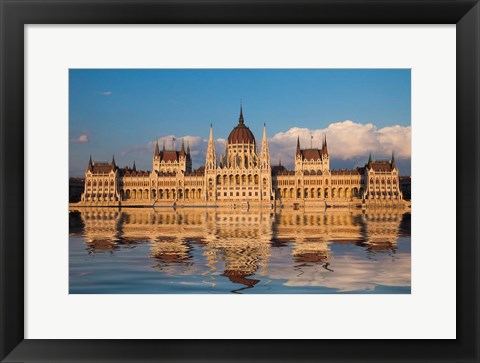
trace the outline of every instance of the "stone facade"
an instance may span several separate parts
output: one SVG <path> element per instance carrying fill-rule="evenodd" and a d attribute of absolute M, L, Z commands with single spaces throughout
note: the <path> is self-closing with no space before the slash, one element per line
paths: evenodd
<path fill-rule="evenodd" d="M 86 206 L 213 206 L 246 209 L 253 207 L 269 208 L 338 207 L 354 207 L 374 205 L 403 205 L 403 199 L 399 184 L 399 177 L 393 154 L 390 160 L 373 161 L 370 155 L 368 162 L 365 166 L 351 170 L 343 169 L 337 170 L 331 169 L 326 136 L 323 141 L 322 148 L 310 148 L 302 149 L 298 138 L 293 170 L 288 170 L 283 165 L 271 166 L 269 146 L 265 124 L 259 153 L 254 135 L 245 124 L 242 108 L 238 123 L 228 137 L 224 154 L 217 158 L 212 127 L 210 129 L 205 165 L 193 171 L 189 145 L 186 150 L 183 141 L 180 151 L 160 149 L 157 141 L 152 162 L 152 171 L 138 171 L 134 163 L 132 168 L 118 168 L 113 157 L 111 162 L 94 162 L 90 159 L 85 176 L 85 187 L 79 204 Z"/>

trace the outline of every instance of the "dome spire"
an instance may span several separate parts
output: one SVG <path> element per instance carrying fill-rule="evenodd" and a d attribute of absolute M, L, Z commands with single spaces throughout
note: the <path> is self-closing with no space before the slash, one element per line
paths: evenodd
<path fill-rule="evenodd" d="M 240 108 L 240 113 L 239 120 L 239 124 L 244 124 L 243 110 L 243 106 L 241 101 Z"/>

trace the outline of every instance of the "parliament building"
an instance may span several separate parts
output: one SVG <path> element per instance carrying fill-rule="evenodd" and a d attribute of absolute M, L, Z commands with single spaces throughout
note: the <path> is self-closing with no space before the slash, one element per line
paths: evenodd
<path fill-rule="evenodd" d="M 259 154 L 256 139 L 245 123 L 241 107 L 238 123 L 229 134 L 224 153 L 218 156 L 211 126 L 206 155 L 205 165 L 193 170 L 189 144 L 186 149 L 183 140 L 180 150 L 160 148 L 157 140 L 152 162 L 152 171 L 137 170 L 136 166 L 121 168 L 117 166 L 114 158 L 109 162 L 95 162 L 90 158 L 85 175 L 84 191 L 77 206 L 159 206 L 201 206 L 245 209 L 254 208 L 318 208 L 339 207 L 356 208 L 378 206 L 404 206 L 403 199 L 399 184 L 399 176 L 393 153 L 390 160 L 372 160 L 371 155 L 365 166 L 352 169 L 331 169 L 326 135 L 323 140 L 321 148 L 302 148 L 298 138 L 294 158 L 294 170 L 289 170 L 280 164 L 272 167 L 266 129 L 264 125 Z"/>

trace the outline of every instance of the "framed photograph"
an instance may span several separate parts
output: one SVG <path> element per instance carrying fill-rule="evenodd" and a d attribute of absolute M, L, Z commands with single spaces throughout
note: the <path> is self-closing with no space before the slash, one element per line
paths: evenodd
<path fill-rule="evenodd" d="M 1 312 L 0 356 L 1 362 L 36 361 L 384 361 L 479 362 L 478 280 L 479 242 L 479 67 L 480 6 L 477 1 L 420 1 L 274 2 L 63 1 L 2 1 L 1 212 Z"/>

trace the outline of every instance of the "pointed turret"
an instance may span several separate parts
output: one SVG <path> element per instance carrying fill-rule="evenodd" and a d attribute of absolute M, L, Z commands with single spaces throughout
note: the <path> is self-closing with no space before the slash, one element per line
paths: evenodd
<path fill-rule="evenodd" d="M 213 132 L 212 123 L 210 126 L 210 131 L 207 149 L 206 158 L 206 169 L 215 169 L 216 167 L 216 152 L 214 143 Z"/>
<path fill-rule="evenodd" d="M 112 160 L 111 164 L 112 164 L 114 171 L 116 168 L 116 164 L 115 159 L 113 154 L 112 156 Z"/>
<path fill-rule="evenodd" d="M 163 146 L 162 150 L 164 153 L 166 149 L 165 144 L 165 137 L 163 140 Z"/>
<path fill-rule="evenodd" d="M 369 156 L 368 163 L 367 163 L 370 168 L 370 164 L 372 163 L 372 156 L 370 152 Z"/>
<path fill-rule="evenodd" d="M 266 125 L 264 122 L 264 127 L 262 140 L 262 144 L 261 155 L 260 154 L 262 168 L 266 169 L 270 168 L 270 156 L 268 142 L 266 129 Z"/>
<path fill-rule="evenodd" d="M 328 150 L 327 143 L 326 134 L 325 134 L 323 143 L 322 148 L 322 154 L 324 155 L 328 155 Z"/>
<path fill-rule="evenodd" d="M 189 141 L 187 141 L 187 155 L 190 155 L 190 148 Z"/>
<path fill-rule="evenodd" d="M 395 160 L 394 155 L 394 153 L 392 149 L 391 164 L 391 168 L 394 169 L 396 168 Z"/>
<path fill-rule="evenodd" d="M 296 156 L 300 156 L 301 155 L 301 151 L 300 146 L 299 136 L 297 136 L 297 143 L 296 152 Z"/>
<path fill-rule="evenodd" d="M 136 165 L 135 161 L 134 161 L 132 170 L 135 171 L 136 171 Z"/>
<path fill-rule="evenodd" d="M 180 153 L 180 157 L 185 157 L 186 155 L 184 143 L 184 139 L 182 137 L 182 141 Z"/>
<path fill-rule="evenodd" d="M 88 165 L 87 170 L 91 172 L 93 171 L 93 163 L 91 155 L 90 156 Z"/>
<path fill-rule="evenodd" d="M 156 141 L 155 151 L 155 155 L 154 155 L 157 159 L 159 156 L 159 151 L 158 138 Z"/>

